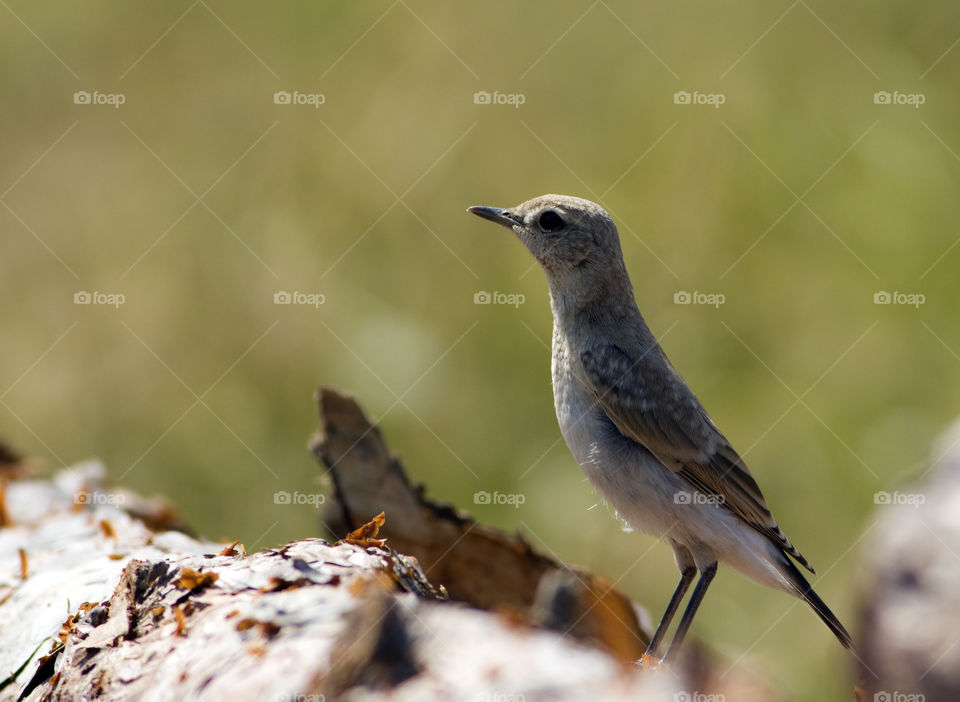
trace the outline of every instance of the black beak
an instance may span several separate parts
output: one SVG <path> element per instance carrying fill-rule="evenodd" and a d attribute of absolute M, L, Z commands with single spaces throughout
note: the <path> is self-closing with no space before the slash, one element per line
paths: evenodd
<path fill-rule="evenodd" d="M 519 223 L 507 209 L 483 206 L 472 206 L 466 210 L 482 218 L 492 221 L 508 228 L 511 228 Z"/>

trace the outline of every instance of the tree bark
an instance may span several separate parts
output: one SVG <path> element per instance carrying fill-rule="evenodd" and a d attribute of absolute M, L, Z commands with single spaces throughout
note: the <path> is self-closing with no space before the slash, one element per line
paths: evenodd
<path fill-rule="evenodd" d="M 335 489 L 326 520 L 340 541 L 309 538 L 249 555 L 237 544 L 214 543 L 185 533 L 172 507 L 105 484 L 100 464 L 83 463 L 41 480 L 15 461 L 0 469 L 0 512 L 7 522 L 0 528 L 0 676 L 0 700 L 262 700 L 318 702 L 330 700 L 462 700 L 496 702 L 547 700 L 693 700 L 696 694 L 724 694 L 728 700 L 774 699 L 769 690 L 733 673 L 721 682 L 705 651 L 696 645 L 674 669 L 641 669 L 632 662 L 649 636 L 639 625 L 635 605 L 602 578 L 538 554 L 520 538 L 499 533 L 451 507 L 430 502 L 410 481 L 354 401 L 327 389 L 320 394 L 324 428 L 311 446 L 330 469 Z"/>

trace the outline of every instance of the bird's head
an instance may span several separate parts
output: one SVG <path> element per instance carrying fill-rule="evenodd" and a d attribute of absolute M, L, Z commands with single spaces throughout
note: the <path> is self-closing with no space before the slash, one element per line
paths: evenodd
<path fill-rule="evenodd" d="M 553 293 L 581 295 L 606 287 L 603 283 L 611 276 L 626 277 L 617 229 L 609 215 L 596 203 L 581 198 L 559 195 L 543 195 L 509 209 L 481 206 L 469 207 L 468 211 L 512 230 L 546 272 Z"/>

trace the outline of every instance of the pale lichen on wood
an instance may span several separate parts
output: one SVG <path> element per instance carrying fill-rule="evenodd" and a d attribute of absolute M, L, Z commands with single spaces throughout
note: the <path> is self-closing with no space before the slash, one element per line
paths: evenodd
<path fill-rule="evenodd" d="M 0 688 L 0 700 L 262 700 L 316 702 L 323 700 L 466 700 L 477 702 L 556 700 L 674 700 L 685 691 L 718 689 L 714 670 L 696 647 L 687 664 L 674 670 L 640 670 L 632 661 L 648 636 L 638 624 L 635 604 L 600 577 L 538 554 L 520 538 L 498 532 L 449 507 L 425 500 L 353 400 L 328 390 L 323 397 L 324 431 L 313 447 L 316 454 L 334 467 L 335 512 L 326 514 L 338 537 L 359 530 L 336 544 L 312 537 L 248 555 L 241 545 L 210 542 L 179 531 L 180 521 L 169 505 L 106 486 L 99 463 L 80 464 L 44 479 L 11 470 L 5 473 L 2 507 L 6 523 L 0 530 L 0 674 L 9 675 Z M 732 674 L 723 684 L 729 699 L 743 699 L 758 686 Z"/>

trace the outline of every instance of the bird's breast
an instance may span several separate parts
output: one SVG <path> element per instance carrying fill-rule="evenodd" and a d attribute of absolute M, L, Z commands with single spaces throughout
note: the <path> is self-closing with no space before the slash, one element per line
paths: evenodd
<path fill-rule="evenodd" d="M 555 335 L 552 368 L 555 410 L 560 430 L 568 447 L 576 460 L 587 472 L 590 464 L 596 461 L 599 448 L 597 441 L 600 434 L 602 421 L 601 412 L 587 389 L 582 387 L 575 376 L 572 364 L 574 360 L 564 338 Z"/>

